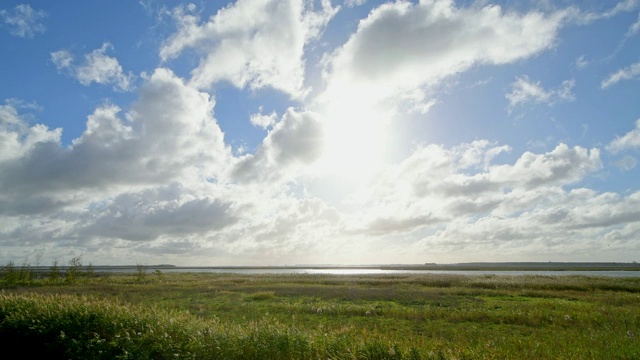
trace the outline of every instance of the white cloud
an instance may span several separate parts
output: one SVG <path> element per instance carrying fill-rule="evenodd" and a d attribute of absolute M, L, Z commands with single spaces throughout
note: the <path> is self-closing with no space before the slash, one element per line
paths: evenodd
<path fill-rule="evenodd" d="M 304 263 L 315 262 L 348 261 L 349 257 L 354 255 L 340 254 L 346 245 L 345 237 L 341 233 L 342 228 L 340 215 L 337 211 L 318 199 L 310 198 L 299 199 L 287 194 L 270 194 L 265 197 L 263 189 L 256 189 L 263 194 L 252 193 L 246 199 L 250 205 L 243 207 L 242 218 L 238 225 L 229 231 L 224 236 L 235 240 L 227 245 L 235 256 L 240 256 L 244 259 L 251 259 L 255 262 L 265 264 L 291 263 L 291 258 Z M 250 187 L 243 186 L 238 189 L 242 197 Z"/>
<path fill-rule="evenodd" d="M 189 88 L 168 70 L 158 68 L 142 88 L 140 98 L 122 120 L 119 115 L 120 107 L 108 104 L 100 107 L 88 117 L 84 133 L 68 149 L 60 145 L 61 129 L 51 130 L 42 125 L 30 126 L 16 119 L 15 109 L 3 106 L 3 118 L 0 136 L 8 140 L 3 142 L 9 149 L 3 153 L 4 161 L 0 162 L 0 201 L 28 208 L 30 203 L 48 202 L 54 205 L 67 206 L 69 202 L 89 201 L 93 196 L 105 196 L 124 187 L 129 189 L 180 180 L 187 183 L 193 180 L 218 176 L 229 155 L 223 140 L 223 135 L 212 116 L 213 102 L 208 95 Z M 19 211 L 6 206 L 5 211 Z"/>
<path fill-rule="evenodd" d="M 575 64 L 578 68 L 582 69 L 586 68 L 589 64 L 589 61 L 586 60 L 584 55 L 582 55 L 576 59 Z"/>
<path fill-rule="evenodd" d="M 510 109 L 530 103 L 537 104 L 546 104 L 550 105 L 562 101 L 572 101 L 576 98 L 572 91 L 575 84 L 575 80 L 566 80 L 562 82 L 561 86 L 556 89 L 551 89 L 547 90 L 543 88 L 540 82 L 535 82 L 529 79 L 528 76 L 524 75 L 517 78 L 512 85 L 512 91 L 505 96 L 509 101 L 509 107 Z"/>
<path fill-rule="evenodd" d="M 494 165 L 490 159 L 505 149 L 485 141 L 481 141 L 450 148 L 434 145 L 421 147 L 403 162 L 375 176 L 367 193 L 361 194 L 356 203 L 360 212 L 345 218 L 347 233 L 379 236 L 385 244 L 385 254 L 400 253 L 406 257 L 420 253 L 422 261 L 489 261 L 503 259 L 553 260 L 560 261 L 570 255 L 597 260 L 593 253 L 601 254 L 602 246 L 600 239 L 606 238 L 611 251 L 620 254 L 635 250 L 640 218 L 639 207 L 640 193 L 636 192 L 627 196 L 581 188 L 579 184 L 588 176 L 598 171 L 602 166 L 598 149 L 589 150 L 560 144 L 552 151 L 540 154 L 526 153 L 513 163 Z M 396 250 L 391 239 L 395 239 L 400 244 Z"/>
<path fill-rule="evenodd" d="M 601 83 L 601 88 L 604 89 L 616 84 L 623 80 L 628 80 L 640 77 L 640 61 L 627 67 L 623 68 L 612 74 L 611 74 L 605 79 Z"/>
<path fill-rule="evenodd" d="M 225 147 L 223 135 L 212 116 L 214 103 L 210 96 L 187 86 L 169 70 L 159 68 L 145 80 L 140 90 L 140 97 L 124 115 L 118 106 L 107 104 L 99 107 L 87 119 L 85 132 L 68 147 L 63 147 L 60 142 L 61 130 L 27 123 L 15 104 L 0 105 L 0 220 L 3 225 L 0 234 L 4 245 L 19 253 L 25 249 L 46 248 L 52 243 L 60 244 L 49 255 L 59 259 L 78 249 L 78 253 L 88 251 L 98 262 L 129 263 L 134 256 L 149 258 L 183 254 L 205 249 L 209 246 L 203 239 L 212 240 L 219 233 L 238 236 L 232 239 L 224 237 L 217 240 L 222 250 L 231 251 L 225 242 L 242 238 L 242 229 L 247 223 L 236 225 L 240 218 L 237 211 L 253 207 L 252 198 L 230 184 L 224 185 L 224 168 L 232 162 L 229 148 Z M 259 191 L 259 195 L 266 197 L 265 191 Z"/>
<path fill-rule="evenodd" d="M 564 12 L 549 14 L 533 11 L 526 13 L 504 12 L 498 4 L 481 7 L 460 8 L 451 0 L 429 0 L 414 4 L 407 2 L 386 3 L 373 10 L 368 17 L 360 22 L 358 29 L 343 46 L 335 51 L 327 60 L 328 98 L 343 98 L 355 93 L 371 99 L 378 100 L 390 97 L 403 97 L 413 93 L 410 98 L 429 100 L 424 95 L 416 97 L 415 92 L 438 83 L 445 78 L 481 64 L 506 64 L 527 58 L 554 46 L 557 34 L 565 16 Z"/>
<path fill-rule="evenodd" d="M 618 137 L 609 144 L 608 144 L 606 148 L 613 153 L 617 153 L 624 150 L 629 149 L 640 148 L 640 119 L 635 122 L 636 127 L 622 137 Z"/>
<path fill-rule="evenodd" d="M 6 10 L 0 10 L 0 18 L 5 25 L 9 28 L 12 35 L 25 38 L 32 38 L 38 33 L 45 33 L 45 26 L 40 21 L 47 16 L 47 12 L 40 10 L 34 10 L 29 4 L 18 4 L 14 9 L 12 13 Z"/>
<path fill-rule="evenodd" d="M 631 156 L 628 155 L 623 158 L 615 162 L 615 166 L 616 166 L 622 170 L 628 171 L 636 167 L 637 163 L 638 163 L 637 159 Z"/>
<path fill-rule="evenodd" d="M 640 33 L 640 13 L 635 23 L 632 24 L 629 29 L 627 33 L 626 32 L 626 37 L 630 37 L 635 36 L 639 31 Z"/>
<path fill-rule="evenodd" d="M 515 186 L 523 186 L 527 188 L 533 188 L 538 186 L 555 184 L 564 185 L 580 181 L 584 176 L 601 168 L 600 154 L 598 148 L 589 150 L 579 146 L 571 148 L 564 144 L 560 144 L 551 152 L 544 154 L 535 154 L 528 152 L 524 153 L 513 166 L 507 165 L 499 165 L 492 168 L 490 174 L 493 181 L 504 183 L 511 183 Z"/>
<path fill-rule="evenodd" d="M 242 156 L 232 170 L 232 178 L 241 182 L 254 182 L 266 184 L 273 182 L 278 183 L 290 181 L 304 174 L 304 170 L 320 158 L 324 145 L 324 127 L 319 115 L 309 111 L 299 112 L 291 108 L 286 111 L 278 123 L 274 125 L 261 144 L 256 153 Z"/>
<path fill-rule="evenodd" d="M 51 53 L 51 59 L 58 69 L 68 71 L 83 85 L 87 86 L 94 82 L 99 84 L 108 85 L 112 85 L 116 90 L 129 91 L 133 88 L 132 82 L 135 77 L 131 72 L 125 74 L 117 59 L 106 54 L 108 50 L 113 48 L 110 43 L 104 43 L 101 48 L 93 50 L 91 53 L 85 54 L 84 61 L 81 65 L 74 66 L 74 58 L 72 54 L 65 50 L 61 50 Z"/>
<path fill-rule="evenodd" d="M 39 143 L 48 142 L 59 142 L 61 134 L 61 129 L 50 130 L 45 126 L 39 123 L 30 127 L 24 119 L 26 115 L 19 112 L 21 104 L 14 101 L 6 101 L 5 105 L 0 105 L 0 163 L 6 161 L 19 158 Z"/>
<path fill-rule="evenodd" d="M 318 109 L 292 108 L 282 114 L 257 112 L 248 119 L 268 133 L 253 154 L 233 157 L 213 116 L 215 100 L 203 90 L 222 80 L 253 89 L 272 87 L 296 96 L 304 95 L 305 50 L 337 10 L 326 3 L 320 11 L 311 8 L 310 2 L 241 0 L 201 22 L 192 3 L 173 11 L 179 30 L 163 44 L 161 55 L 166 62 L 192 48 L 203 57 L 187 82 L 165 68 L 143 77 L 138 100 L 128 109 L 105 102 L 86 118 L 86 130 L 68 146 L 61 145 L 61 130 L 34 123 L 20 104 L 10 101 L 0 106 L 0 235 L 5 253 L 20 254 L 42 248 L 59 258 L 85 252 L 88 261 L 118 263 L 241 264 L 326 263 L 381 263 L 395 258 L 405 262 L 525 259 L 537 256 L 586 258 L 601 251 L 604 240 L 620 255 L 635 251 L 640 230 L 640 192 L 620 195 L 582 188 L 602 167 L 599 150 L 561 144 L 550 150 L 507 155 L 511 148 L 484 139 L 456 146 L 420 145 L 404 160 L 374 168 L 377 172 L 335 208 L 319 197 L 313 184 L 326 180 L 315 166 L 329 143 L 337 149 L 335 160 L 347 159 L 344 166 L 357 169 L 354 159 L 364 162 L 369 151 L 383 145 L 374 134 L 375 122 L 392 117 L 375 107 L 360 108 L 374 100 L 401 100 L 426 111 L 435 102 L 430 91 L 448 78 L 476 66 L 512 63 L 553 47 L 566 13 L 510 12 L 481 1 L 467 8 L 450 1 L 395 2 L 380 6 L 361 22 L 357 32 L 341 47 L 326 57 L 327 97 L 344 95 L 336 119 L 327 119 Z M 84 84 L 107 84 L 121 90 L 132 90 L 133 76 L 124 72 L 108 43 L 78 61 L 66 49 L 51 53 L 51 60 L 61 71 L 70 73 Z M 572 79 L 550 89 L 522 75 L 507 96 L 513 106 L 555 103 L 574 99 Z M 640 119 L 635 129 L 606 146 L 611 152 L 640 147 Z M 327 142 L 330 125 L 343 136 L 344 144 Z M 625 170 L 636 166 L 636 159 L 628 156 L 616 164 Z M 630 1 L 617 8 L 626 9 Z"/>
<path fill-rule="evenodd" d="M 167 69 L 157 69 L 140 88 L 140 97 L 127 112 L 112 104 L 101 105 L 87 118 L 85 131 L 67 147 L 61 146 L 61 129 L 51 130 L 42 125 L 30 125 L 13 100 L 0 107 L 0 221 L 3 246 L 17 256 L 34 248 L 51 250 L 50 257 L 61 259 L 75 252 L 88 254 L 86 261 L 120 263 L 134 260 L 162 262 L 238 263 L 242 258 L 253 263 L 288 262 L 295 253 L 298 259 L 311 258 L 305 253 L 320 245 L 338 248 L 340 215 L 321 201 L 310 198 L 298 199 L 286 191 L 288 184 L 301 176 L 305 167 L 316 159 L 322 146 L 322 124 L 316 114 L 289 109 L 273 127 L 252 160 L 232 158 L 213 116 L 214 101 L 209 95 L 191 88 Z M 242 161 L 250 163 L 243 174 L 243 184 L 225 174 Z"/>
<path fill-rule="evenodd" d="M 22 125 L 23 121 L 18 113 L 16 106 L 9 101 L 5 100 L 5 104 L 0 106 L 0 123 L 3 127 L 13 127 Z"/>
<path fill-rule="evenodd" d="M 580 24 L 588 24 L 594 21 L 605 19 L 609 19 L 614 17 L 621 13 L 633 11 L 640 7 L 640 3 L 636 0 L 624 0 L 618 2 L 611 8 L 607 10 L 598 12 L 588 11 L 582 11 L 575 7 L 569 8 L 568 18 Z"/>
<path fill-rule="evenodd" d="M 173 13 L 179 30 L 165 42 L 160 51 L 161 58 L 165 61 L 178 56 L 186 49 L 195 48 L 202 56 L 200 63 L 192 72 L 191 82 L 195 87 L 207 89 L 219 81 L 226 80 L 238 87 L 248 86 L 252 89 L 271 87 L 288 93 L 295 97 L 303 96 L 306 91 L 303 86 L 305 66 L 303 55 L 305 45 L 320 34 L 326 24 L 337 11 L 327 0 L 322 1 L 322 10 L 314 11 L 311 3 L 298 0 L 277 1 L 273 0 L 242 0 L 220 10 L 203 24 L 199 24 L 200 19 L 188 10 L 181 7 L 176 8 Z"/>
<path fill-rule="evenodd" d="M 277 114 L 274 110 L 273 112 L 267 115 L 261 113 L 262 109 L 261 108 L 259 113 L 252 114 L 250 117 L 250 121 L 253 125 L 261 127 L 265 129 L 272 126 L 276 123 L 277 119 Z"/>
<path fill-rule="evenodd" d="M 477 219 L 467 217 L 457 219 L 448 226 L 432 235 L 425 236 L 421 241 L 422 247 L 443 256 L 448 252 L 481 253 L 483 257 L 490 253 L 498 259 L 507 256 L 512 260 L 522 257 L 539 261 L 545 259 L 560 261 L 570 254 L 583 258 L 598 260 L 603 253 L 602 240 L 606 241 L 607 250 L 620 254 L 633 250 L 639 226 L 638 219 L 640 215 L 638 209 L 640 194 L 636 192 L 625 198 L 613 193 L 599 194 L 589 189 L 576 189 L 569 191 L 556 191 L 544 193 L 544 197 L 532 201 L 525 211 L 497 216 L 488 216 Z M 471 255 L 471 259 L 479 258 Z"/>
<path fill-rule="evenodd" d="M 233 160 L 211 115 L 214 101 L 207 95 L 190 88 L 168 70 L 158 69 L 142 87 L 140 100 L 122 117 L 117 106 L 103 105 L 88 118 L 86 132 L 66 150 L 59 143 L 60 132 L 40 129 L 46 140 L 28 140 L 36 126 L 27 126 L 15 105 L 0 106 L 3 135 L 23 131 L 15 138 L 20 151 L 10 151 L 12 157 L 0 161 L 0 208 L 3 214 L 0 232 L 5 248 L 25 252 L 54 242 L 65 245 L 50 249 L 53 257 L 69 256 L 72 248 L 85 253 L 88 261 L 117 263 L 139 261 L 187 264 L 275 264 L 290 263 L 293 257 L 299 262 L 382 262 L 395 256 L 416 260 L 438 255 L 437 261 L 479 260 L 475 254 L 518 257 L 552 253 L 564 255 L 597 250 L 599 245 L 586 239 L 605 239 L 621 252 L 632 250 L 638 231 L 640 193 L 623 196 L 579 188 L 579 183 L 602 167 L 598 150 L 560 145 L 546 153 L 525 153 L 512 163 L 495 164 L 495 158 L 511 148 L 484 140 L 449 148 L 439 145 L 420 146 L 409 158 L 380 172 L 352 198 L 356 212 L 344 214 L 308 194 L 297 196 L 288 188 L 317 157 L 322 144 L 322 121 L 315 113 L 290 109 L 275 123 L 256 154 Z M 221 175 L 225 164 L 232 164 L 234 178 Z M 378 241 L 384 242 L 384 252 L 374 251 Z"/>
<path fill-rule="evenodd" d="M 58 70 L 65 69 L 71 69 L 73 65 L 74 59 L 73 55 L 69 52 L 65 50 L 60 50 L 51 53 L 51 59 L 54 64 Z"/>
<path fill-rule="evenodd" d="M 606 18 L 612 17 L 622 12 L 627 12 L 632 11 L 636 9 L 640 6 L 639 2 L 636 0 L 625 0 L 619 2 L 611 9 L 603 13 L 602 16 Z"/>
<path fill-rule="evenodd" d="M 345 6 L 350 7 L 356 7 L 364 4 L 368 0 L 345 0 L 344 3 Z"/>
<path fill-rule="evenodd" d="M 485 140 L 462 145 L 449 149 L 439 145 L 428 145 L 418 149 L 402 163 L 376 175 L 368 189 L 352 198 L 363 209 L 356 227 L 368 232 L 414 231 L 429 226 L 450 224 L 454 219 L 470 216 L 474 218 L 497 215 L 506 216 L 525 211 L 536 204 L 545 201 L 545 194 L 551 191 L 563 191 L 562 187 L 580 182 L 586 176 L 600 169 L 602 165 L 598 149 L 587 149 L 560 144 L 552 151 L 544 154 L 524 153 L 514 164 L 492 165 L 492 159 L 510 148 L 503 146 L 497 146 Z"/>
<path fill-rule="evenodd" d="M 162 237 L 169 238 L 183 236 L 191 234 L 201 234 L 222 229 L 235 223 L 238 219 L 238 215 L 234 214 L 233 204 L 207 195 L 195 193 L 179 184 L 174 183 L 137 192 L 122 193 L 99 208 L 93 209 L 82 216 L 77 232 L 80 237 L 86 236 L 141 241 L 155 240 Z"/>

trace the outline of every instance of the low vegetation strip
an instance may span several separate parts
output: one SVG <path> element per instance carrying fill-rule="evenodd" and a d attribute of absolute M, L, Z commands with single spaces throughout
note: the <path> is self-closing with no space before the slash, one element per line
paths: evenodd
<path fill-rule="evenodd" d="M 210 320 L 205 321 L 185 312 L 169 311 L 163 309 L 116 305 L 112 302 L 83 296 L 24 294 L 20 295 L 2 294 L 0 298 L 0 343 L 5 351 L 14 349 L 26 358 L 71 359 L 303 359 L 412 358 L 395 347 L 375 342 L 359 341 L 338 336 L 327 338 L 315 336 L 313 332 L 305 333 L 293 327 L 288 327 L 269 317 L 239 325 Z M 22 344 L 19 349 L 15 349 L 17 344 Z"/>
<path fill-rule="evenodd" d="M 0 343 L 6 351 L 16 349 L 27 358 L 68 359 L 640 359 L 640 278 L 605 278 L 574 276 L 487 276 L 435 275 L 351 276 L 305 275 L 170 274 L 138 272 L 124 275 L 79 274 L 74 282 L 44 274 L 21 281 L 12 278 L 0 280 Z"/>

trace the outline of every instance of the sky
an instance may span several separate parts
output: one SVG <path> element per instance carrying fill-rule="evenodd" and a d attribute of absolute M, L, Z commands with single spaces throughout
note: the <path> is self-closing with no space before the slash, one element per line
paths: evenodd
<path fill-rule="evenodd" d="M 531 1 L 447 0 L 395 1 L 350 0 L 126 1 L 4 1 L 0 8 L 0 263 L 63 264 L 76 257 L 95 265 L 154 264 L 197 265 L 401 264 L 513 261 L 587 261 L 630 262 L 640 258 L 640 0 Z"/>

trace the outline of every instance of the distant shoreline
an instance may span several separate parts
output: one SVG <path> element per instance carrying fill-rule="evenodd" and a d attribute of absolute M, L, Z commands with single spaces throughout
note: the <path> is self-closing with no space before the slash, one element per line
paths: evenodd
<path fill-rule="evenodd" d="M 240 266 L 179 266 L 166 264 L 156 265 L 92 265 L 93 271 L 110 270 L 135 270 L 141 268 L 147 270 L 233 270 L 298 270 L 302 269 L 321 270 L 333 269 L 374 270 L 426 270 L 435 271 L 439 270 L 446 271 L 545 271 L 640 271 L 640 263 L 599 262 L 478 262 L 474 263 L 438 264 L 392 264 L 370 265 L 315 265 L 311 264 L 307 265 Z M 29 266 L 28 268 L 35 270 L 49 270 L 50 266 Z M 57 266 L 61 270 L 66 270 L 69 266 Z"/>

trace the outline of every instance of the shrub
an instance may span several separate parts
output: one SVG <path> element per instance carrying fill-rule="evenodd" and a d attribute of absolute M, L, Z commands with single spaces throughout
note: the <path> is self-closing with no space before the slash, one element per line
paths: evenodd
<path fill-rule="evenodd" d="M 49 282 L 53 283 L 57 283 L 60 279 L 61 276 L 59 267 L 58 266 L 58 261 L 54 260 L 50 269 L 49 274 Z"/>
<path fill-rule="evenodd" d="M 65 282 L 69 284 L 75 283 L 78 278 L 80 275 L 81 270 L 82 266 L 81 257 L 73 257 L 69 262 L 69 267 L 65 273 Z"/>
<path fill-rule="evenodd" d="M 263 300 L 270 300 L 274 298 L 275 298 L 275 292 L 273 291 L 260 291 L 252 294 L 251 298 L 258 301 Z"/>

